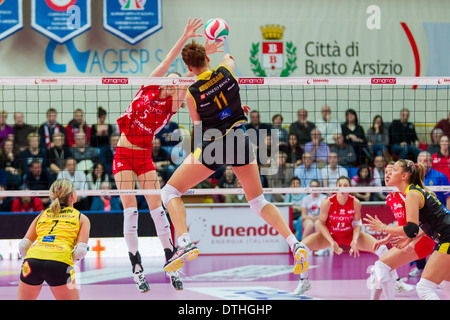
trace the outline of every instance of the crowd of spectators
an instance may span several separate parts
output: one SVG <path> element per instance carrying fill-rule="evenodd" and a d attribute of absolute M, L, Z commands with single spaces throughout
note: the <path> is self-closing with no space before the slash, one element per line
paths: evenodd
<path fill-rule="evenodd" d="M 274 166 L 277 170 L 268 175 L 261 170 L 261 180 L 264 187 L 277 188 L 293 186 L 309 187 L 313 183 L 323 187 L 334 186 L 338 176 L 349 176 L 355 186 L 384 186 L 384 168 L 388 161 L 406 157 L 416 162 L 420 152 L 429 151 L 432 169 L 450 177 L 449 148 L 450 118 L 438 121 L 431 134 L 431 145 L 420 144 L 413 122 L 409 122 L 409 110 L 401 109 L 399 118 L 385 124 L 381 115 L 376 115 L 366 133 L 359 122 L 357 112 L 349 108 L 345 113 L 345 120 L 342 124 L 336 119 L 330 106 L 321 107 L 321 119 L 309 120 L 307 110 L 301 108 L 297 113 L 297 120 L 290 124 L 284 124 L 282 114 L 272 116 L 272 123 L 263 123 L 259 112 L 254 110 L 250 113 L 246 131 L 255 130 L 252 141 L 261 169 Z M 117 125 L 107 122 L 107 111 L 99 107 L 97 113 L 97 122 L 91 125 L 86 123 L 84 111 L 80 108 L 74 111 L 72 120 L 65 125 L 58 122 L 58 110 L 51 108 L 47 110 L 45 122 L 37 126 L 25 123 L 23 112 L 14 112 L 14 125 L 7 125 L 7 111 L 0 111 L 0 190 L 47 190 L 55 179 L 65 177 L 75 182 L 76 190 L 114 189 L 115 185 L 112 173 L 112 163 L 119 136 Z M 154 137 L 152 155 L 162 186 L 193 148 L 182 129 L 176 122 L 171 121 Z M 3 211 L 33 211 L 49 205 L 49 198 L 32 198 L 0 199 L 0 206 Z M 225 166 L 197 187 L 235 188 L 240 185 L 230 166 Z M 79 197 L 77 205 L 80 210 L 120 210 L 121 205 L 117 198 Z M 293 201 L 299 205 L 306 194 L 274 194 L 266 196 L 273 202 Z M 217 195 L 207 201 L 213 202 L 246 202 L 245 197 Z M 361 201 L 383 201 L 385 195 L 380 193 L 364 194 L 356 193 Z M 297 209 L 297 216 L 301 216 L 301 209 Z"/>

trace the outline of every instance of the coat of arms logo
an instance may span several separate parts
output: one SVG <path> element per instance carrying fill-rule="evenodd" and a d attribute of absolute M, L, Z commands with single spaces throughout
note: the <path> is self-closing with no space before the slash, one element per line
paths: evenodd
<path fill-rule="evenodd" d="M 251 68 L 255 75 L 259 77 L 275 76 L 286 77 L 292 74 L 293 71 L 297 69 L 296 61 L 297 59 L 296 48 L 293 43 L 289 41 L 285 43 L 282 41 L 285 28 L 284 26 L 276 25 L 272 25 L 260 26 L 262 34 L 263 42 L 259 43 L 252 43 L 252 47 L 250 51 L 251 56 L 250 57 Z M 262 46 L 262 52 L 260 55 L 261 48 Z"/>

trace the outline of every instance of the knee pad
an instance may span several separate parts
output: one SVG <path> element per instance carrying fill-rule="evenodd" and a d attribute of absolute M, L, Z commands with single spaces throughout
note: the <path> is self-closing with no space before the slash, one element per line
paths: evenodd
<path fill-rule="evenodd" d="M 436 292 L 437 284 L 429 280 L 422 278 L 419 281 L 416 286 L 416 290 L 418 295 L 421 300 L 440 300 Z"/>
<path fill-rule="evenodd" d="M 167 205 L 171 199 L 176 198 L 180 198 L 182 195 L 182 193 L 172 186 L 167 183 L 166 184 L 162 189 L 161 192 L 161 199 L 163 204 L 166 209 L 167 207 Z"/>
<path fill-rule="evenodd" d="M 124 235 L 129 234 L 137 234 L 138 228 L 138 211 L 136 207 L 131 207 L 129 208 L 125 208 L 124 211 L 124 222 L 123 229 Z"/>
<path fill-rule="evenodd" d="M 265 206 L 270 203 L 265 199 L 265 198 L 263 194 L 261 194 L 261 195 L 249 201 L 248 202 L 252 211 L 258 216 L 261 217 L 261 212 L 264 207 Z"/>
<path fill-rule="evenodd" d="M 375 254 L 380 258 L 383 256 L 389 251 L 386 245 L 382 245 L 376 250 Z"/>
<path fill-rule="evenodd" d="M 162 235 L 166 234 L 170 232 L 170 224 L 167 218 L 166 212 L 165 211 L 162 206 L 159 207 L 150 211 L 151 216 L 155 225 L 156 231 L 157 231 L 157 235 Z"/>
<path fill-rule="evenodd" d="M 444 280 L 440 285 L 440 287 L 445 296 L 445 299 L 450 300 L 450 281 L 446 281 Z"/>
<path fill-rule="evenodd" d="M 375 274 L 377 281 L 381 282 L 385 282 L 389 281 L 393 279 L 391 273 L 391 268 L 387 265 L 382 262 L 378 261 L 376 261 L 374 267 Z"/>

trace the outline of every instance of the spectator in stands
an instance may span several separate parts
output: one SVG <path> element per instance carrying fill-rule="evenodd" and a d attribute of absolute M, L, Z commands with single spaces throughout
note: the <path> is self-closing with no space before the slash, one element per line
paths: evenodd
<path fill-rule="evenodd" d="M 318 168 L 322 168 L 326 166 L 328 161 L 328 156 L 330 152 L 330 149 L 328 145 L 322 141 L 322 137 L 321 132 L 317 129 L 313 129 L 311 132 L 311 141 L 306 144 L 304 151 L 312 155 L 313 161 Z"/>
<path fill-rule="evenodd" d="M 356 158 L 356 154 L 352 146 L 349 145 L 345 143 L 344 137 L 342 133 L 337 133 L 339 134 L 335 134 L 334 138 L 335 144 L 330 147 L 330 151 L 333 152 L 337 153 L 339 162 L 337 163 L 340 165 L 344 167 L 351 167 L 355 164 Z"/>
<path fill-rule="evenodd" d="M 375 180 L 377 186 L 385 186 L 385 166 L 386 164 L 382 155 L 377 155 L 374 160 L 373 173 L 373 177 Z"/>
<path fill-rule="evenodd" d="M 390 143 L 392 146 L 391 152 L 397 155 L 401 159 L 406 159 L 408 155 L 412 156 L 414 161 L 416 160 L 417 156 L 421 151 L 418 147 L 419 146 L 419 142 L 413 122 L 408 122 L 410 113 L 408 109 L 404 108 L 400 111 L 400 120 L 393 120 L 389 129 L 390 139 Z"/>
<path fill-rule="evenodd" d="M 376 185 L 375 179 L 373 179 L 369 166 L 363 163 L 359 168 L 356 175 L 352 178 L 352 186 L 365 187 L 375 187 Z M 370 193 L 372 192 L 355 192 L 354 194 L 356 198 L 357 198 L 361 201 L 380 201 L 380 193 L 378 192 Z"/>
<path fill-rule="evenodd" d="M 297 135 L 293 133 L 290 133 L 288 139 L 288 144 L 285 146 L 280 146 L 280 152 L 282 152 L 286 153 L 287 157 L 286 159 L 286 163 L 292 167 L 295 168 L 302 164 L 303 162 L 303 156 L 304 152 L 303 148 L 299 145 Z"/>
<path fill-rule="evenodd" d="M 105 109 L 100 106 L 97 111 L 97 123 L 92 125 L 91 129 L 90 140 L 90 147 L 101 148 L 109 145 L 110 137 L 114 132 L 114 127 L 106 121 L 107 113 Z"/>
<path fill-rule="evenodd" d="M 448 177 L 450 177 L 450 162 L 449 141 L 449 137 L 445 135 L 442 135 L 439 141 L 439 144 L 440 148 L 438 152 L 434 154 L 432 154 L 432 168 L 444 174 Z"/>
<path fill-rule="evenodd" d="M 49 167 L 47 153 L 43 150 L 39 148 L 39 143 L 40 139 L 37 133 L 33 132 L 28 135 L 27 139 L 28 143 L 28 147 L 24 151 L 20 153 L 20 157 L 22 162 L 22 173 L 28 175 L 31 162 L 35 160 L 39 161 L 42 165 L 42 166 L 45 171 Z"/>
<path fill-rule="evenodd" d="M 63 125 L 59 124 L 57 121 L 57 116 L 58 114 L 55 108 L 51 108 L 47 110 L 46 118 L 47 116 L 47 121 L 42 124 L 41 125 L 38 130 L 38 133 L 40 137 L 40 148 L 47 151 L 53 147 L 52 138 L 55 133 L 62 133 L 66 137 L 66 130 Z"/>
<path fill-rule="evenodd" d="M 99 153 L 99 161 L 105 165 L 105 169 L 108 175 L 112 175 L 112 165 L 116 148 L 120 137 L 121 136 L 117 133 L 113 133 L 115 134 L 112 134 L 109 140 L 109 144 L 100 148 Z"/>
<path fill-rule="evenodd" d="M 249 135 L 251 143 L 253 144 L 258 161 L 259 159 L 259 149 L 260 145 L 265 141 L 265 137 L 270 134 L 270 126 L 265 123 L 261 123 L 260 118 L 260 113 L 256 110 L 252 110 L 250 113 L 250 123 L 247 123 L 245 126 Z"/>
<path fill-rule="evenodd" d="M 9 212 L 11 211 L 12 199 L 13 198 L 0 196 L 0 212 Z M 0 192 L 3 191 L 5 191 L 5 186 L 2 184 L 0 184 Z"/>
<path fill-rule="evenodd" d="M 16 147 L 19 151 L 20 152 L 24 151 L 27 147 L 28 146 L 28 142 L 27 138 L 30 133 L 32 133 L 37 132 L 37 128 L 35 126 L 29 125 L 24 122 L 24 114 L 21 112 L 15 112 L 14 115 L 14 119 L 15 123 L 13 127 L 14 140 Z"/>
<path fill-rule="evenodd" d="M 338 164 L 339 161 L 337 152 L 330 152 L 328 158 L 328 165 L 321 169 L 322 183 L 322 187 L 335 187 L 337 181 L 339 177 L 343 176 L 348 177 L 348 170 L 342 166 Z"/>
<path fill-rule="evenodd" d="M 304 188 L 308 187 L 311 181 L 311 180 L 316 179 L 322 182 L 322 178 L 320 170 L 313 162 L 313 158 L 311 153 L 305 152 L 303 155 L 303 164 L 294 169 L 294 175 L 301 180 L 301 187 Z"/>
<path fill-rule="evenodd" d="M 225 165 L 225 168 L 223 174 L 219 179 L 218 184 L 217 182 L 216 188 L 234 188 L 236 177 L 234 173 L 231 165 Z"/>
<path fill-rule="evenodd" d="M 110 182 L 110 180 L 109 176 L 106 172 L 105 168 L 103 164 L 99 162 L 98 162 L 93 166 L 93 170 L 86 175 L 89 190 L 100 190 L 103 182 Z"/>
<path fill-rule="evenodd" d="M 243 194 L 226 194 L 225 197 L 225 203 L 247 203 L 247 198 L 246 200 L 245 194 L 241 193 Z M 236 178 L 235 181 L 234 188 L 242 188 L 242 185 L 238 178 Z"/>
<path fill-rule="evenodd" d="M 316 123 L 316 127 L 322 134 L 325 143 L 329 145 L 334 144 L 333 139 L 334 135 L 338 133 L 342 133 L 342 127 L 338 120 L 331 116 L 332 112 L 330 106 L 324 105 L 321 109 L 322 118 L 318 119 Z"/>
<path fill-rule="evenodd" d="M 315 128 L 316 126 L 314 123 L 307 120 L 308 112 L 304 109 L 299 109 L 297 113 L 297 121 L 290 125 L 289 134 L 295 134 L 299 143 L 300 147 L 304 148 L 305 144 L 311 141 L 311 130 Z"/>
<path fill-rule="evenodd" d="M 37 159 L 33 159 L 29 165 L 29 169 L 24 179 L 24 185 L 26 189 L 33 190 L 48 190 L 52 182 L 49 175 L 43 166 L 41 162 Z M 44 206 L 48 206 L 50 202 L 50 197 L 39 197 Z"/>
<path fill-rule="evenodd" d="M 280 188 L 289 187 L 291 181 L 294 176 L 294 168 L 287 164 L 287 156 L 285 152 L 279 151 L 277 159 L 277 165 L 278 169 L 275 174 L 267 175 L 265 177 L 267 183 L 267 187 L 272 188 Z M 284 194 L 272 194 L 272 198 L 274 202 L 284 202 Z"/>
<path fill-rule="evenodd" d="M 175 167 L 168 152 L 162 148 L 161 143 L 159 139 L 155 137 L 153 141 L 152 156 L 156 169 L 156 171 L 160 173 L 166 181 L 170 178 L 175 169 Z"/>
<path fill-rule="evenodd" d="M 14 130 L 13 132 L 13 127 L 7 124 L 7 118 L 8 114 L 5 110 L 1 110 L 0 113 L 0 146 L 2 145 L 3 141 L 9 138 L 13 138 Z"/>
<path fill-rule="evenodd" d="M 115 196 L 105 195 L 101 195 L 103 196 L 97 196 L 93 198 L 91 205 L 90 210 L 95 211 L 104 211 L 102 212 L 118 211 L 122 210 L 122 208 L 120 200 Z M 103 190 L 107 190 L 111 189 L 111 185 L 109 181 L 105 181 L 100 184 L 100 189 Z"/>
<path fill-rule="evenodd" d="M 88 190 L 88 186 L 86 174 L 82 171 L 77 170 L 77 163 L 76 159 L 72 158 L 66 158 L 65 163 L 64 170 L 57 175 L 57 179 L 65 178 L 73 182 L 76 190 Z M 89 209 L 87 197 L 77 195 L 77 203 L 75 204 L 75 208 L 80 211 Z"/>
<path fill-rule="evenodd" d="M 320 232 L 319 216 L 320 210 L 321 205 L 323 201 L 327 196 L 321 193 L 308 193 L 302 200 L 301 204 L 301 208 L 302 230 L 297 230 L 297 234 L 300 231 L 302 235 L 302 239 L 315 232 Z M 312 180 L 310 184 L 310 188 L 316 188 L 320 187 L 320 182 L 317 180 Z M 337 185 L 334 183 L 333 187 Z"/>
<path fill-rule="evenodd" d="M 384 158 L 385 163 L 389 163 L 391 156 L 388 149 L 389 143 L 389 133 L 384 124 L 383 119 L 381 115 L 376 115 L 373 120 L 372 126 L 369 129 L 367 135 L 367 141 L 368 146 L 371 150 L 371 153 L 373 156 L 382 155 Z"/>
<path fill-rule="evenodd" d="M 301 232 L 302 228 L 302 221 L 301 216 L 302 212 L 302 201 L 305 197 L 307 193 L 286 193 L 285 196 L 284 203 L 292 203 L 293 215 L 293 222 L 294 230 L 297 230 L 296 234 L 297 240 L 301 240 L 302 236 Z M 302 185 L 302 183 L 298 177 L 292 177 L 290 184 L 290 188 L 300 188 Z"/>
<path fill-rule="evenodd" d="M 287 145 L 288 141 L 288 131 L 284 128 L 283 127 L 283 118 L 281 114 L 277 114 L 272 117 L 271 134 L 271 135 L 276 134 L 278 135 L 279 146 L 286 145 Z"/>
<path fill-rule="evenodd" d="M 418 156 L 417 163 L 423 164 L 425 174 L 424 178 L 424 182 L 425 186 L 449 186 L 450 184 L 448 176 L 443 173 L 436 170 L 432 168 L 432 155 L 425 151 L 422 151 Z M 444 192 L 434 192 L 439 201 L 443 204 L 442 205 L 448 209 L 450 209 L 450 194 L 449 190 Z"/>
<path fill-rule="evenodd" d="M 11 212 L 23 213 L 24 212 L 42 212 L 45 208 L 43 204 L 39 198 L 35 197 L 16 197 L 12 202 L 11 208 Z"/>
<path fill-rule="evenodd" d="M 358 123 L 358 119 L 356 111 L 352 109 L 348 109 L 346 112 L 346 121 L 342 125 L 342 133 L 344 137 L 347 144 L 352 146 L 355 151 L 356 155 L 356 160 L 355 165 L 359 166 L 360 164 L 365 163 L 367 159 L 373 162 L 373 157 L 371 153 L 368 148 L 367 141 L 363 127 Z"/>
<path fill-rule="evenodd" d="M 431 134 L 430 135 L 431 140 L 431 144 L 428 146 L 426 151 L 432 154 L 438 153 L 440 149 L 440 139 L 443 135 L 443 133 L 442 129 L 438 128 L 434 128 L 436 129 L 433 129 Z"/>
<path fill-rule="evenodd" d="M 442 119 L 438 121 L 438 122 L 434 128 L 431 133 L 432 134 L 434 130 L 438 128 L 442 130 L 444 135 L 450 137 L 450 111 L 448 112 L 448 116 L 446 119 Z"/>
<path fill-rule="evenodd" d="M 154 136 L 159 139 L 161 143 L 161 147 L 166 150 L 169 155 L 171 154 L 171 150 L 179 143 L 179 138 L 178 140 L 179 135 L 176 135 L 174 140 L 174 135 L 173 137 L 174 132 L 179 130 L 179 126 L 176 122 L 172 121 L 170 121 Z"/>
<path fill-rule="evenodd" d="M 82 109 L 76 109 L 74 112 L 74 118 L 70 121 L 66 127 L 66 131 L 67 147 L 73 147 L 77 144 L 75 139 L 77 134 L 84 134 L 85 140 L 85 145 L 89 145 L 91 133 L 91 126 L 87 125 L 84 117 L 84 113 Z"/>
<path fill-rule="evenodd" d="M 19 155 L 14 146 L 14 139 L 9 138 L 4 140 L 1 147 L 0 158 L 0 169 L 5 170 L 6 172 L 6 177 L 7 189 L 17 189 L 22 183 L 22 164 Z"/>
<path fill-rule="evenodd" d="M 48 159 L 51 175 L 55 178 L 64 168 L 65 159 L 74 157 L 71 149 L 65 146 L 65 138 L 63 132 L 57 132 L 52 137 L 52 143 L 53 147 L 47 152 Z"/>
<path fill-rule="evenodd" d="M 78 132 L 75 136 L 75 144 L 72 148 L 73 157 L 77 160 L 77 166 L 78 170 L 85 171 L 86 173 L 91 171 L 93 167 L 94 163 L 98 162 L 98 149 L 86 145 L 86 135 L 82 132 Z"/>

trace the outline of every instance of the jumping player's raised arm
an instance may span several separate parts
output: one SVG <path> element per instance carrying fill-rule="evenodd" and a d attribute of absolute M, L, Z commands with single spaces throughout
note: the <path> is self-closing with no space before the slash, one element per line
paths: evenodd
<path fill-rule="evenodd" d="M 158 66 L 150 75 L 150 77 L 163 77 L 167 72 L 169 68 L 182 49 L 187 40 L 194 37 L 201 37 L 201 34 L 196 34 L 196 31 L 202 26 L 201 19 L 194 18 L 191 23 L 191 18 L 189 18 L 188 23 L 181 37 L 173 47 L 164 59 Z"/>

